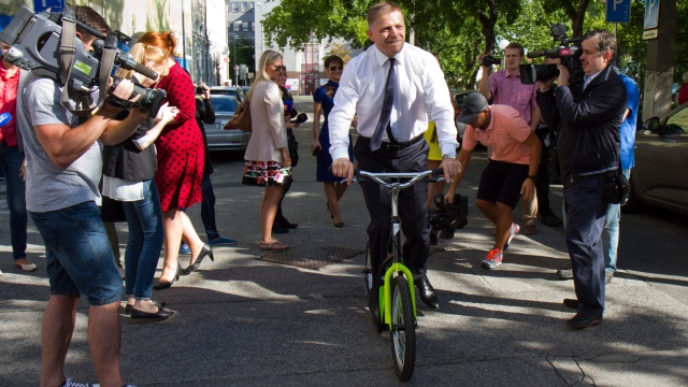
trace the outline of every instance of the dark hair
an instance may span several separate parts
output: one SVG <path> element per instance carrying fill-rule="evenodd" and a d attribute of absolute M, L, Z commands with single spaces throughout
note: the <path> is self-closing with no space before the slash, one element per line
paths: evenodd
<path fill-rule="evenodd" d="M 334 62 L 336 62 L 343 66 L 344 65 L 344 61 L 339 56 L 335 55 L 331 55 L 327 57 L 326 56 L 324 63 L 326 68 L 329 68 L 330 64 Z"/>
<path fill-rule="evenodd" d="M 595 48 L 597 52 L 602 54 L 608 51 L 612 53 L 612 58 L 616 54 L 617 46 L 616 40 L 612 34 L 608 31 L 604 30 L 592 30 L 584 35 L 583 40 L 589 39 L 593 39 Z"/>
<path fill-rule="evenodd" d="M 522 45 L 518 43 L 512 42 L 513 43 L 509 43 L 505 48 L 505 52 L 508 49 L 518 49 L 520 53 L 520 57 L 524 55 L 524 49 Z"/>
<path fill-rule="evenodd" d="M 383 1 L 372 5 L 367 12 L 367 20 L 368 26 L 372 25 L 373 23 L 379 16 L 388 14 L 394 11 L 398 11 L 403 13 L 399 5 L 393 2 L 389 1 Z"/>
<path fill-rule="evenodd" d="M 74 6 L 73 9 L 75 17 L 79 21 L 99 31 L 104 34 L 108 34 L 111 30 L 110 27 L 103 17 L 90 7 L 86 6 Z M 76 30 L 82 34 L 85 38 L 94 38 L 89 32 L 77 25 Z"/>

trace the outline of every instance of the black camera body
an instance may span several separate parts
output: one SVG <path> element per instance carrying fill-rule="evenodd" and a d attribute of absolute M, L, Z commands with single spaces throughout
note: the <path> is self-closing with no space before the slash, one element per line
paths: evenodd
<path fill-rule="evenodd" d="M 493 65 L 499 65 L 501 62 L 501 58 L 494 57 L 490 55 L 487 55 L 483 57 L 481 61 L 481 65 L 489 67 Z"/>
<path fill-rule="evenodd" d="M 453 203 L 444 202 L 444 196 L 440 194 L 434 195 L 431 207 L 428 214 L 428 220 L 431 227 L 432 233 L 439 233 L 439 237 L 445 239 L 451 239 L 454 235 L 455 230 L 465 227 L 467 223 L 468 207 L 468 198 L 455 192 Z"/>
<path fill-rule="evenodd" d="M 105 73 L 109 73 L 115 65 L 128 70 L 133 70 L 152 79 L 157 79 L 158 74 L 135 61 L 131 55 L 117 50 L 117 42 L 129 43 L 130 38 L 118 30 L 106 36 L 99 31 L 74 19 L 73 12 L 67 6 L 63 14 L 36 14 L 23 5 L 15 14 L 9 24 L 0 34 L 0 40 L 11 46 L 3 58 L 8 62 L 43 77 L 51 78 L 78 95 L 85 96 L 91 95 L 99 87 L 104 90 Z M 63 25 L 67 22 L 81 27 L 97 38 L 93 43 L 94 51 L 86 51 L 84 45 L 77 37 L 73 38 L 73 50 L 69 47 L 62 47 L 62 39 Z M 72 55 L 71 68 L 63 69 L 63 57 L 66 53 Z M 151 115 L 157 115 L 156 105 L 149 105 L 139 102 L 140 106 L 149 111 Z M 90 101 L 92 107 L 97 106 L 97 101 Z M 159 99 L 158 97 L 145 99 L 151 101 Z M 102 59 L 108 58 L 107 62 Z"/>
<path fill-rule="evenodd" d="M 555 42 L 559 42 L 557 47 L 545 50 L 536 50 L 532 51 L 527 54 L 528 58 L 544 57 L 551 58 L 559 58 L 562 64 L 566 66 L 569 71 L 570 75 L 569 85 L 576 101 L 582 92 L 581 87 L 583 82 L 584 72 L 579 58 L 582 52 L 581 43 L 583 37 L 576 37 L 569 39 L 562 24 L 556 23 L 549 27 Z M 533 84 L 537 81 L 542 81 L 555 78 L 560 74 L 555 65 L 535 65 L 529 64 L 520 66 L 521 82 L 524 84 Z"/>

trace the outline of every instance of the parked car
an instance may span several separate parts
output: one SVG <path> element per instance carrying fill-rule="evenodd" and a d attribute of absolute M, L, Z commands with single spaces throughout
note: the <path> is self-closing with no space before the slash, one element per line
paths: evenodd
<path fill-rule="evenodd" d="M 226 95 L 235 96 L 238 101 L 241 102 L 244 100 L 245 94 L 242 89 L 238 87 L 228 86 L 214 86 L 210 87 L 210 91 L 211 95 Z"/>
<path fill-rule="evenodd" d="M 238 129 L 224 129 L 225 124 L 230 120 L 243 97 L 237 89 L 225 88 L 220 89 L 213 87 L 211 90 L 211 102 L 214 108 L 216 118 L 214 124 L 204 124 L 209 149 L 214 150 L 245 151 L 250 136 L 250 132 L 245 132 Z"/>
<path fill-rule="evenodd" d="M 631 211 L 637 208 L 640 202 L 662 207 L 677 212 L 688 215 L 688 103 L 685 103 L 662 117 L 653 117 L 646 121 L 643 129 L 637 132 L 635 147 L 635 165 L 632 170 L 630 182 L 631 190 L 629 203 L 625 206 L 627 211 Z"/>

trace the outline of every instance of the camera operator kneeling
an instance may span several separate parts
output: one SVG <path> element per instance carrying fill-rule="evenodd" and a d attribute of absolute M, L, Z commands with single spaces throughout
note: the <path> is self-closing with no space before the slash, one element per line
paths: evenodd
<path fill-rule="evenodd" d="M 120 328 L 118 311 L 122 290 L 122 283 L 96 203 L 100 200 L 98 185 L 101 175 L 101 144 L 117 144 L 128 138 L 147 117 L 147 113 L 135 108 L 122 122 L 113 119 L 122 109 L 105 101 L 100 108 L 87 118 L 78 118 L 59 102 L 63 87 L 58 81 L 32 72 L 25 76 L 18 97 L 17 112 L 18 124 L 24 143 L 27 164 L 26 173 L 26 200 L 27 208 L 45 243 L 47 272 L 49 276 L 51 294 L 43 318 L 41 337 L 42 345 L 42 366 L 41 385 L 62 385 L 66 380 L 63 370 L 67 350 L 74 326 L 76 307 L 80 294 L 85 294 L 90 305 L 89 314 L 88 340 L 100 384 L 105 386 L 122 385 L 119 368 Z M 76 19 L 106 34 L 111 30 L 104 19 L 89 7 L 73 7 Z M 118 98 L 129 101 L 134 87 L 130 81 L 122 80 L 110 93 Z M 78 25 L 76 35 L 82 42 L 85 49 L 91 50 L 96 37 Z"/>
<path fill-rule="evenodd" d="M 619 130 L 626 107 L 627 91 L 611 60 L 616 49 L 616 40 L 608 31 L 596 30 L 586 34 L 583 39 L 580 59 L 585 75 L 582 94 L 579 100 L 575 100 L 569 86 L 569 69 L 558 63 L 559 74 L 556 87 L 552 87 L 553 79 L 538 82 L 537 101 L 547 124 L 553 127 L 559 126 L 558 155 L 563 185 L 566 216 L 566 239 L 573 270 L 576 299 L 564 299 L 564 305 L 577 309 L 577 315 L 566 322 L 570 328 L 579 329 L 600 323 L 603 317 L 605 288 L 604 260 L 601 240 L 607 204 L 604 200 L 605 175 L 619 168 Z"/>

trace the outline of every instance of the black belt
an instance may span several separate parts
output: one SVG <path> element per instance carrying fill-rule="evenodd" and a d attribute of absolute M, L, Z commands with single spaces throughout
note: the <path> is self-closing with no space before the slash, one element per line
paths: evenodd
<path fill-rule="evenodd" d="M 424 139 L 424 135 L 422 134 L 408 141 L 404 142 L 382 142 L 380 148 L 381 150 L 390 151 L 395 151 L 403 149 L 412 145 Z M 371 138 L 367 137 L 359 136 L 359 140 L 363 143 L 368 146 L 370 145 Z"/>
<path fill-rule="evenodd" d="M 570 174 L 566 176 L 561 179 L 563 187 L 568 188 L 572 186 L 581 181 L 582 181 L 603 176 L 607 173 L 605 172 L 601 173 L 597 173 L 588 175 L 584 175 L 574 176 Z M 616 170 L 613 171 L 616 172 Z"/>

